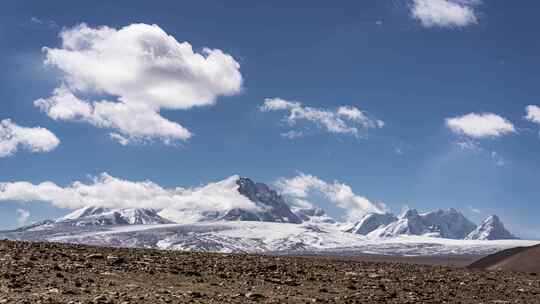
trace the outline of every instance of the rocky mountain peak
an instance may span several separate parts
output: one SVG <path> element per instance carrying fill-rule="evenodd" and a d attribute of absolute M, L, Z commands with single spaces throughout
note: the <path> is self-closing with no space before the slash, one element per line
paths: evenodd
<path fill-rule="evenodd" d="M 363 217 L 350 228 L 345 231 L 356 234 L 366 235 L 379 228 L 389 225 L 389 224 L 398 220 L 399 219 L 390 213 L 378 214 L 380 213 L 369 213 Z"/>
<path fill-rule="evenodd" d="M 503 223 L 497 215 L 492 215 L 485 219 L 481 225 L 479 226 L 467 236 L 467 239 L 478 240 L 489 240 L 512 239 L 517 239 L 517 237 L 510 233 L 505 227 Z"/>
<path fill-rule="evenodd" d="M 462 213 L 452 207 L 451 209 L 441 209 L 426 213 L 420 214 L 416 209 L 410 209 L 405 212 L 397 219 L 391 222 L 385 227 L 373 230 L 374 236 L 393 237 L 400 235 L 421 235 L 439 237 L 453 239 L 463 239 L 472 231 L 476 228 L 476 225 L 466 218 Z"/>
<path fill-rule="evenodd" d="M 419 212 L 415 209 L 409 209 L 407 210 L 401 214 L 400 219 L 412 219 L 419 218 Z"/>
<path fill-rule="evenodd" d="M 226 220 L 255 221 L 276 222 L 295 223 L 297 224 L 302 223 L 302 219 L 297 215 L 293 213 L 281 195 L 271 189 L 265 184 L 261 183 L 257 183 L 246 177 L 239 177 L 236 182 L 238 186 L 238 192 L 249 199 L 262 209 L 262 211 L 254 212 L 236 208 L 227 212 L 221 219 Z"/>
<path fill-rule="evenodd" d="M 77 210 L 57 220 L 56 223 L 77 226 L 95 226 L 118 225 L 134 225 L 157 224 L 170 224 L 172 222 L 162 217 L 158 214 L 158 210 L 147 208 L 127 208 L 115 209 L 96 206 L 88 206 Z"/>

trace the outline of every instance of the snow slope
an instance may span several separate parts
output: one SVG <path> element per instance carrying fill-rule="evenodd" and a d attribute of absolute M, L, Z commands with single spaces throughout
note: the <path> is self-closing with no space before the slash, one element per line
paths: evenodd
<path fill-rule="evenodd" d="M 417 210 L 412 209 L 407 211 L 395 221 L 386 226 L 376 229 L 368 234 L 373 237 L 395 237 L 403 235 L 412 235 L 438 237 L 452 239 L 463 239 L 472 231 L 476 228 L 476 225 L 464 217 L 460 212 L 452 208 L 451 209 L 441 210 L 420 214 Z"/>
<path fill-rule="evenodd" d="M 232 221 L 261 221 L 291 223 L 302 223 L 301 219 L 291 211 L 284 199 L 275 191 L 264 184 L 254 182 L 250 179 L 234 175 L 222 181 L 210 184 L 194 189 L 183 190 L 177 195 L 178 203 L 159 211 L 159 215 L 177 223 L 188 223 L 225 220 Z"/>
<path fill-rule="evenodd" d="M 368 253 L 390 255 L 424 256 L 443 255 L 487 255 L 501 250 L 518 246 L 528 246 L 540 243 L 536 241 L 512 240 L 495 241 L 473 240 L 455 240 L 422 236 L 400 236 L 392 238 L 379 238 L 343 232 L 339 225 L 306 223 L 300 224 L 261 222 L 220 221 L 198 223 L 186 225 L 178 224 L 144 225 L 121 225 L 90 227 L 54 227 L 47 230 L 0 233 L 0 238 L 61 242 L 128 247 L 156 248 L 169 250 L 225 252 L 265 253 L 272 252 L 276 253 L 297 254 L 313 252 L 332 255 Z"/>
<path fill-rule="evenodd" d="M 514 235 L 509 232 L 504 226 L 504 225 L 498 216 L 494 215 L 489 217 L 479 226 L 467 236 L 467 239 L 476 240 L 487 240 L 510 239 L 518 239 Z"/>
<path fill-rule="evenodd" d="M 63 224 L 69 224 L 75 226 L 94 226 L 117 225 L 133 225 L 156 224 L 163 224 L 172 223 L 172 222 L 158 215 L 158 210 L 141 208 L 110 209 L 92 206 L 79 209 L 55 221 L 56 223 Z"/>
<path fill-rule="evenodd" d="M 191 189 L 175 189 L 176 200 L 164 209 L 111 209 L 96 207 L 84 207 L 56 220 L 48 220 L 12 231 L 0 232 L 0 238 L 36 241 L 50 241 L 112 246 L 154 248 L 177 250 L 224 252 L 292 253 L 321 252 L 327 254 L 342 254 L 373 253 L 391 255 L 429 255 L 464 254 L 483 255 L 511 247 L 532 245 L 539 242 L 515 240 L 493 241 L 488 240 L 515 237 L 506 230 L 498 217 L 490 217 L 478 228 L 455 209 L 439 210 L 421 214 L 415 210 L 409 210 L 398 218 L 391 214 L 370 213 L 353 224 L 340 223 L 331 218 L 321 208 L 305 209 L 291 209 L 284 198 L 265 184 L 256 183 L 247 178 L 233 176 L 222 181 Z"/>
<path fill-rule="evenodd" d="M 372 232 L 380 228 L 385 227 L 398 220 L 393 214 L 387 213 L 382 214 L 376 213 L 369 213 L 364 216 L 361 220 L 357 222 L 350 228 L 346 229 L 346 232 L 363 235 L 367 235 Z"/>

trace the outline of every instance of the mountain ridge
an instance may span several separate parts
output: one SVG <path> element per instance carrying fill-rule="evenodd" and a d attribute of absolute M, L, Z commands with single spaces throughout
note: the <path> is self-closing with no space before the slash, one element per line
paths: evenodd
<path fill-rule="evenodd" d="M 477 227 L 474 231 L 470 232 L 466 238 L 466 239 L 477 240 L 486 240 L 509 239 L 519 239 L 508 231 L 500 219 L 497 215 L 492 215 L 483 221 L 483 223 Z"/>
<path fill-rule="evenodd" d="M 78 243 L 86 244 L 154 248 L 176 250 L 232 252 L 303 252 L 310 251 L 331 252 L 363 250 L 394 254 L 406 254 L 456 252 L 492 253 L 494 249 L 506 248 L 512 242 L 492 243 L 479 239 L 467 239 L 478 227 L 457 210 L 453 208 L 422 213 L 414 209 L 408 210 L 398 217 L 390 213 L 369 213 L 354 223 L 343 223 L 330 218 L 323 209 L 315 207 L 302 209 L 290 206 L 286 198 L 268 186 L 243 177 L 234 176 L 222 181 L 198 188 L 187 194 L 191 197 L 204 199 L 203 206 L 210 206 L 216 202 L 221 209 L 214 211 L 208 209 L 180 210 L 176 213 L 172 207 L 165 209 L 131 208 L 115 209 L 96 206 L 84 207 L 56 220 L 48 220 L 7 232 L 0 232 L 0 236 L 10 239 Z M 237 203 L 219 201 L 231 198 Z M 220 196 L 216 198 L 208 195 L 217 192 Z M 505 237 L 500 233 L 494 236 Z"/>

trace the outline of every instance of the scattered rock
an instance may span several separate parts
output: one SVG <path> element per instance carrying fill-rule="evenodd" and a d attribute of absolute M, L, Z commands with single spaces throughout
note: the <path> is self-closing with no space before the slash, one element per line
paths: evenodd
<path fill-rule="evenodd" d="M 258 293 L 249 292 L 245 294 L 245 297 L 251 300 L 259 300 L 264 298 L 266 297 L 262 294 Z"/>
<path fill-rule="evenodd" d="M 0 241 L 0 304 L 16 303 L 35 304 L 67 303 L 72 304 L 137 304 L 180 303 L 329 303 L 333 304 L 344 303 L 482 303 L 487 304 L 522 303 L 531 304 L 540 303 L 540 280 L 531 273 L 498 272 L 494 273 L 478 270 L 393 263 L 380 263 L 322 258 L 281 257 L 231 254 L 190 253 L 124 248 L 109 248 L 47 243 L 35 243 Z"/>

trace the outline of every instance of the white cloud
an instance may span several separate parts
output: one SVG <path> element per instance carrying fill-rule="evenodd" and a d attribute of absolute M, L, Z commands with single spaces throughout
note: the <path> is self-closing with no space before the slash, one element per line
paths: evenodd
<path fill-rule="evenodd" d="M 148 140 L 152 138 L 157 138 L 167 144 L 172 143 L 177 140 L 185 140 L 191 138 L 191 133 L 178 123 L 172 122 L 164 118 L 154 111 L 147 104 L 129 104 L 117 102 L 103 101 L 91 103 L 80 99 L 64 86 L 55 89 L 53 96 L 47 99 L 39 99 L 33 103 L 55 120 L 69 120 L 84 121 L 101 128 L 109 128 L 117 130 L 122 134 L 112 132 L 110 137 L 124 145 L 130 143 Z"/>
<path fill-rule="evenodd" d="M 237 208 L 249 211 L 261 211 L 268 206 L 253 202 L 238 192 L 238 182 L 239 176 L 235 175 L 221 181 L 207 184 L 203 186 L 191 188 L 183 188 L 179 187 L 167 188 L 148 180 L 138 181 L 131 181 L 111 176 L 105 172 L 96 177 L 92 177 L 87 183 L 76 181 L 67 186 L 63 187 L 50 181 L 35 184 L 24 181 L 5 182 L 0 184 L 0 201 L 23 202 L 21 203 L 47 202 L 59 208 L 77 209 L 90 206 L 97 206 L 107 208 L 150 208 L 161 209 L 160 215 L 177 222 L 193 222 L 204 218 L 205 214 L 222 213 Z M 311 195 L 318 193 L 323 195 L 328 201 L 345 210 L 348 219 L 355 220 L 367 212 L 386 212 L 386 206 L 372 203 L 366 198 L 354 193 L 350 186 L 337 181 L 331 182 L 326 182 L 312 175 L 300 174 L 292 179 L 281 179 L 275 184 L 281 192 L 293 201 L 295 206 L 309 207 L 314 205 L 310 200 Z"/>
<path fill-rule="evenodd" d="M 41 19 L 37 17 L 31 17 L 30 20 L 30 24 L 31 24 L 45 28 L 54 29 L 54 28 L 58 28 L 58 24 L 55 21 L 47 19 Z"/>
<path fill-rule="evenodd" d="M 530 105 L 526 107 L 526 110 L 527 114 L 525 118 L 529 121 L 538 124 L 540 124 L 540 107 L 539 107 L 535 105 Z"/>
<path fill-rule="evenodd" d="M 131 141 L 127 138 L 117 133 L 110 133 L 109 135 L 111 139 L 115 140 L 116 141 L 120 144 L 124 146 L 128 145 L 130 142 Z"/>
<path fill-rule="evenodd" d="M 446 126 L 452 131 L 457 134 L 474 138 L 497 137 L 517 132 L 513 124 L 504 118 L 498 115 L 490 113 L 479 114 L 473 113 L 465 115 L 446 119 Z"/>
<path fill-rule="evenodd" d="M 45 128 L 37 127 L 32 128 L 19 126 L 8 119 L 0 121 L 0 157 L 5 157 L 13 155 L 20 147 L 34 153 L 45 152 L 49 152 L 55 149 L 59 145 L 60 141 L 54 134 Z"/>
<path fill-rule="evenodd" d="M 299 108 L 303 105 L 299 102 L 292 102 L 279 98 L 267 98 L 261 108 L 262 111 L 270 111 L 285 110 Z"/>
<path fill-rule="evenodd" d="M 507 163 L 505 159 L 497 152 L 495 151 L 491 151 L 491 154 L 490 154 L 493 161 L 494 161 L 497 166 L 501 166 L 501 167 L 506 165 Z"/>
<path fill-rule="evenodd" d="M 477 142 L 473 140 L 467 139 L 458 141 L 454 144 L 461 150 L 466 151 L 480 152 L 483 150 Z"/>
<path fill-rule="evenodd" d="M 65 29 L 59 34 L 63 44 L 58 48 L 43 48 L 46 55 L 46 64 L 58 68 L 63 74 L 64 85 L 56 89 L 51 97 L 38 100 L 34 103 L 54 120 L 75 120 L 88 122 L 97 127 L 115 129 L 125 140 L 142 141 L 156 139 L 169 143 L 190 138 L 192 134 L 178 123 L 169 121 L 159 114 L 160 109 L 189 109 L 194 107 L 213 105 L 219 96 L 238 94 L 242 88 L 242 77 L 239 63 L 231 56 L 218 49 L 205 48 L 200 52 L 194 51 L 188 42 L 179 42 L 156 25 L 134 24 L 118 29 L 111 28 L 106 26 L 95 28 L 82 24 L 73 28 Z M 113 101 L 105 100 L 94 102 L 84 100 L 76 95 L 78 94 L 103 95 L 117 99 Z"/>
<path fill-rule="evenodd" d="M 315 176 L 301 173 L 297 176 L 289 179 L 282 178 L 277 181 L 276 185 L 282 194 L 290 198 L 291 203 L 296 206 L 304 208 L 308 207 L 312 207 L 316 204 L 310 202 L 310 196 L 313 192 L 322 194 L 326 199 L 340 208 L 345 210 L 347 219 L 353 221 L 370 212 L 379 213 L 383 213 L 387 211 L 386 207 L 381 204 L 377 204 L 373 203 L 366 198 L 355 193 L 349 185 L 337 181 L 329 182 L 324 181 Z"/>
<path fill-rule="evenodd" d="M 305 106 L 300 102 L 293 101 L 289 101 L 279 98 L 267 98 L 260 108 L 262 112 L 277 111 L 290 111 L 285 119 L 290 126 L 294 125 L 299 121 L 306 121 L 311 122 L 330 133 L 337 134 L 347 134 L 355 136 L 360 136 L 360 129 L 365 130 L 373 128 L 381 128 L 385 125 L 383 121 L 370 118 L 363 112 L 354 106 L 344 106 L 340 107 L 336 110 L 332 110 L 321 108 L 316 108 Z"/>
<path fill-rule="evenodd" d="M 150 181 L 129 181 L 114 177 L 103 172 L 100 176 L 92 178 L 91 182 L 87 183 L 77 181 L 66 187 L 62 187 L 52 182 L 48 181 L 38 184 L 34 184 L 23 181 L 0 183 L 0 201 L 37 202 L 48 202 L 60 208 L 76 209 L 89 206 L 98 206 L 108 208 L 147 208 L 166 209 L 166 214 L 176 221 L 181 220 L 181 215 L 196 213 L 200 215 L 204 212 L 219 212 L 237 208 L 241 208 L 245 210 L 260 210 L 258 206 L 237 191 L 238 187 L 236 183 L 238 176 L 233 176 L 222 181 L 208 184 L 202 187 L 190 188 L 165 188 Z"/>
<path fill-rule="evenodd" d="M 462 140 L 455 142 L 456 146 L 463 152 L 471 152 L 476 153 L 484 157 L 489 157 L 493 161 L 495 165 L 503 167 L 507 165 L 507 161 L 496 151 L 490 151 L 485 149 L 476 141 L 467 138 Z"/>
<path fill-rule="evenodd" d="M 285 132 L 281 134 L 283 138 L 292 139 L 290 140 L 302 137 L 305 134 L 301 131 L 298 131 L 292 130 L 291 131 Z"/>
<path fill-rule="evenodd" d="M 481 210 L 476 208 L 472 206 L 468 206 L 469 211 L 476 214 L 482 214 L 482 211 Z"/>
<path fill-rule="evenodd" d="M 338 116 L 360 124 L 365 128 L 380 128 L 384 127 L 385 123 L 381 120 L 373 120 L 367 117 L 364 112 L 360 111 L 358 108 L 351 106 L 342 106 L 338 108 L 337 113 Z"/>
<path fill-rule="evenodd" d="M 28 210 L 22 209 L 18 209 L 16 210 L 17 216 L 17 221 L 19 226 L 23 226 L 23 225 L 27 224 L 30 217 L 30 213 Z"/>
<path fill-rule="evenodd" d="M 416 19 L 419 20 L 424 27 L 441 27 L 445 28 L 450 27 L 464 27 L 478 22 L 478 18 L 476 14 L 474 6 L 480 3 L 480 1 L 474 0 L 413 0 L 411 8 L 411 16 Z"/>

